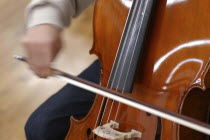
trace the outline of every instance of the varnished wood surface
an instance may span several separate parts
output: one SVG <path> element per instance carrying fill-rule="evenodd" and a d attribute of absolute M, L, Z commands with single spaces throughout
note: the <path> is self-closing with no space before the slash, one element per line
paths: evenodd
<path fill-rule="evenodd" d="M 128 13 L 129 7 L 123 4 L 121 0 L 97 0 L 96 5 L 94 21 L 94 46 L 91 52 L 97 54 L 101 62 L 101 66 L 103 70 L 101 80 L 102 85 L 106 87 L 106 86 L 111 70 L 123 30 Z M 105 109 L 102 124 L 103 125 L 107 123 L 111 120 L 114 120 L 120 124 L 119 131 L 122 132 L 129 132 L 133 129 L 144 133 L 142 140 L 153 140 L 155 136 L 157 122 L 157 118 L 153 115 L 148 117 L 145 112 L 127 106 L 122 104 L 119 107 L 119 111 L 118 115 L 116 115 L 118 104 L 118 102 L 114 102 L 113 108 L 111 108 L 112 101 L 109 100 Z M 97 96 L 97 97 L 88 115 L 83 119 L 79 121 L 72 119 L 71 127 L 65 140 L 72 140 L 76 139 L 80 140 L 89 139 L 93 139 L 93 133 L 87 136 L 86 133 L 88 129 L 92 130 L 96 127 L 97 119 L 98 115 L 101 110 L 100 109 L 101 103 L 103 99 L 101 96 Z M 105 138 L 97 137 L 97 140 L 105 140 Z M 78 130 L 82 135 L 77 135 Z M 146 124 L 144 122 L 150 122 Z M 108 116 L 110 112 L 110 117 Z M 115 119 L 115 114 L 117 118 Z M 139 116 L 137 115 L 142 114 Z M 134 140 L 140 140 L 139 139 Z"/>
<path fill-rule="evenodd" d="M 13 59 L 12 56 L 15 54 L 24 54 L 24 53 L 19 42 L 22 32 L 23 20 L 23 16 L 24 8 L 29 1 L 25 0 L 20 0 L 16 2 L 12 0 L 0 0 L 0 140 L 25 140 L 24 129 L 24 125 L 27 119 L 32 112 L 44 101 L 50 96 L 62 87 L 65 83 L 56 79 L 51 78 L 47 80 L 38 79 L 28 68 L 26 65 Z M 55 67 L 63 70 L 72 74 L 77 75 L 92 62 L 97 58 L 94 55 L 90 56 L 88 52 L 92 45 L 92 8 L 90 8 L 82 15 L 77 19 L 73 21 L 71 28 L 66 30 L 64 33 L 65 48 L 63 49 L 55 63 Z"/>
<path fill-rule="evenodd" d="M 209 81 L 203 82 L 209 68 L 210 47 L 209 43 L 210 33 L 210 21 L 207 14 L 210 10 L 209 5 L 209 0 L 182 0 L 184 1 L 176 0 L 172 1 L 168 0 L 157 1 L 155 12 L 152 18 L 151 28 L 145 46 L 144 59 L 140 60 L 143 62 L 141 69 L 138 69 L 133 91 L 130 96 L 132 96 L 170 111 L 184 114 L 202 121 L 207 122 L 210 95 L 207 88 L 209 88 Z M 102 77 L 102 85 L 106 86 L 122 32 L 127 15 L 128 9 L 123 3 L 129 0 L 96 0 L 97 7 L 94 21 L 95 27 L 95 32 L 94 48 L 91 50 L 98 55 L 102 63 L 103 74 Z M 117 116 L 116 121 L 119 123 L 121 132 L 127 132 L 134 128 L 134 129 L 142 132 L 142 140 L 153 140 L 156 132 L 157 122 L 155 116 L 146 114 L 146 112 L 140 111 L 124 105 L 120 106 L 118 115 L 116 112 L 118 104 L 115 101 L 113 108 L 111 106 L 112 102 L 110 100 L 104 110 L 103 124 L 115 119 L 115 115 Z M 79 121 L 72 120 L 72 126 L 68 134 L 67 140 L 77 139 L 82 140 L 87 138 L 86 132 L 88 128 L 94 129 L 97 115 L 102 99 L 99 95 L 94 104 L 90 113 L 83 120 Z M 161 133 L 161 140 L 183 140 L 187 139 L 200 140 L 208 140 L 207 136 L 198 134 L 195 132 L 189 132 L 170 121 L 161 119 L 162 128 Z M 205 102 L 205 105 L 200 105 L 195 102 Z M 78 131 L 82 132 L 82 135 L 75 135 Z M 193 89 L 198 89 L 203 92 L 198 92 Z M 196 106 L 190 106 L 190 104 L 196 103 Z M 97 138 L 97 140 L 104 140 L 104 138 Z M 206 97 L 202 97 L 201 93 L 206 95 Z M 90 135 L 89 140 L 94 136 Z M 202 99 L 207 97 L 207 101 Z M 191 116 L 190 112 L 195 112 Z M 189 106 L 192 108 L 185 108 Z M 202 115 L 196 115 L 201 113 Z"/>

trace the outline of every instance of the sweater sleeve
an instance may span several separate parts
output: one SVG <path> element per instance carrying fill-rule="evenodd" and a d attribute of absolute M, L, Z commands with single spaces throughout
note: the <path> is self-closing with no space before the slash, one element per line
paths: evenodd
<path fill-rule="evenodd" d="M 51 24 L 60 28 L 63 28 L 69 25 L 72 18 L 77 16 L 78 15 L 94 1 L 95 0 L 32 0 L 29 4 L 26 9 L 25 16 L 25 26 L 26 28 L 30 28 L 37 25 L 44 24 Z"/>

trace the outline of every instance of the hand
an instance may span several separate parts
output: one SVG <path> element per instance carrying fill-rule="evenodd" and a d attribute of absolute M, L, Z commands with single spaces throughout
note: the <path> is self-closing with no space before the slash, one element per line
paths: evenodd
<path fill-rule="evenodd" d="M 40 77 L 41 78 L 46 78 L 51 75 L 51 69 L 50 71 L 51 63 L 54 59 L 62 47 L 61 34 L 61 29 L 58 28 L 52 25 L 46 24 L 42 24 L 44 25 L 39 25 L 31 28 L 29 29 L 28 30 L 21 40 L 21 43 L 24 47 L 27 54 L 28 63 L 32 71 L 34 71 L 36 75 Z"/>

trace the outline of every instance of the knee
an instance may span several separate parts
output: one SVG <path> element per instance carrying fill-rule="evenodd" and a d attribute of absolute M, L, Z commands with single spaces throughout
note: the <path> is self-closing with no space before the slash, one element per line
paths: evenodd
<path fill-rule="evenodd" d="M 46 133 L 47 127 L 47 119 L 43 117 L 45 116 L 37 116 L 36 114 L 32 114 L 27 121 L 24 128 L 25 129 L 25 133 L 27 140 L 45 140 L 45 136 L 44 134 Z"/>
<path fill-rule="evenodd" d="M 69 129 L 70 125 L 69 117 L 68 116 L 64 117 L 57 116 L 55 115 L 56 114 L 52 115 L 45 113 L 38 113 L 36 112 L 32 114 L 26 123 L 25 128 L 25 133 L 27 140 L 53 140 L 64 139 Z"/>

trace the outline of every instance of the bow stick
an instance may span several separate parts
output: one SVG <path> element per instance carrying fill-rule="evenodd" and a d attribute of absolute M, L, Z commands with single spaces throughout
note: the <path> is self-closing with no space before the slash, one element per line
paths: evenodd
<path fill-rule="evenodd" d="M 144 102 L 127 95 L 112 90 L 101 86 L 96 84 L 82 79 L 66 73 L 56 69 L 52 68 L 53 74 L 53 76 L 64 81 L 73 85 L 87 90 L 93 92 L 97 94 L 114 100 L 133 107 L 152 114 L 165 119 L 169 120 L 173 122 L 184 126 L 190 128 L 208 135 L 210 135 L 210 125 L 206 124 L 202 122 L 183 115 L 177 113 L 162 109 L 153 105 Z M 15 55 L 14 58 L 15 58 L 22 61 L 27 62 L 26 58 L 21 56 Z"/>

